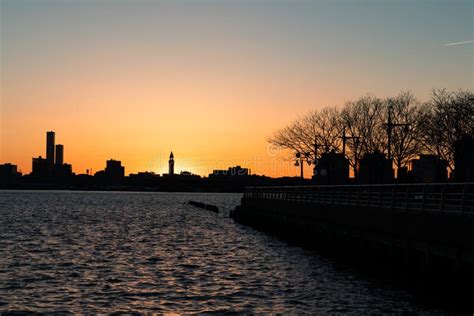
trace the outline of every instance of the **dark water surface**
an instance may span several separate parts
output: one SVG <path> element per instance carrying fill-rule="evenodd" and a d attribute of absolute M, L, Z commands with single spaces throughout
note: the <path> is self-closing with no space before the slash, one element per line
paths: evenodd
<path fill-rule="evenodd" d="M 28 192 L 0 191 L 0 311 L 28 311 L 45 312 L 60 311 L 82 313 L 135 311 L 140 312 L 244 312 L 345 313 L 434 312 L 413 303 L 409 294 L 380 288 L 347 269 L 342 268 L 310 251 L 295 247 L 247 227 L 235 224 L 228 216 L 228 211 L 239 203 L 241 194 L 138 193 L 87 192 Z M 217 214 L 192 207 L 185 203 L 191 199 L 218 205 L 224 212 Z"/>

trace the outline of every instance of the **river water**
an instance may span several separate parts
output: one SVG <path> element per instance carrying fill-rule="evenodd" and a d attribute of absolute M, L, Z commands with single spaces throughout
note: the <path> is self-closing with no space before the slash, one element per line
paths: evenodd
<path fill-rule="evenodd" d="M 227 215 L 240 201 L 241 194 L 81 192 L 34 192 L 0 191 L 0 311 L 95 313 L 128 312 L 189 313 L 212 312 L 265 313 L 346 313 L 351 314 L 421 312 L 437 312 L 415 304 L 409 293 L 382 288 L 354 272 L 318 255 L 314 252 L 293 246 L 251 228 L 236 224 Z M 196 208 L 187 204 L 190 199 L 217 205 L 222 211 L 218 214 Z"/>

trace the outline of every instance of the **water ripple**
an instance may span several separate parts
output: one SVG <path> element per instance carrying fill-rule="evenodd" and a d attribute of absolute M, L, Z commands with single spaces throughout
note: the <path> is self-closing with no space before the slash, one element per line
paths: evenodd
<path fill-rule="evenodd" d="M 101 193 L 97 192 L 26 192 L 0 191 L 0 313 L 8 312 L 107 313 L 181 312 L 186 313 L 345 313 L 352 314 L 418 312 L 437 312 L 412 304 L 409 294 L 378 288 L 362 278 L 309 251 L 294 247 L 247 227 L 237 225 L 227 217 L 227 212 L 239 202 L 240 195 L 232 194 Z M 215 204 L 225 212 L 217 214 L 194 208 L 186 203 L 190 199 Z"/>

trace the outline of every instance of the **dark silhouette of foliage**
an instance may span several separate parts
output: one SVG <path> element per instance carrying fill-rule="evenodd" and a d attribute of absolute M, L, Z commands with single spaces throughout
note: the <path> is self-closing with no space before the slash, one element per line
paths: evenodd
<path fill-rule="evenodd" d="M 472 100 L 473 92 L 462 90 L 455 92 L 451 92 L 445 89 L 440 90 L 433 90 L 431 99 L 426 104 L 426 111 L 419 117 L 420 139 L 425 151 L 436 155 L 448 161 L 450 170 L 454 169 L 454 146 L 456 142 L 466 135 L 474 137 L 474 105 Z"/>
<path fill-rule="evenodd" d="M 398 168 L 406 167 L 410 160 L 423 153 L 432 153 L 448 161 L 451 170 L 453 169 L 454 143 L 465 135 L 474 136 L 474 106 L 472 101 L 473 93 L 468 91 L 451 92 L 444 89 L 432 91 L 431 99 L 424 103 L 419 101 L 411 92 L 403 91 L 394 97 L 383 99 L 370 95 L 365 96 L 353 101 L 346 102 L 342 108 L 334 107 L 325 107 L 320 110 L 315 110 L 296 120 L 289 125 L 277 131 L 268 141 L 275 146 L 295 152 L 310 152 L 313 159 L 317 159 L 321 153 L 331 151 L 342 152 L 342 142 L 343 130 L 348 138 L 346 145 L 346 155 L 355 173 L 358 162 L 364 154 L 376 152 L 388 153 L 388 122 L 389 110 L 392 124 L 390 150 L 394 165 Z M 315 142 L 318 148 L 315 152 Z"/>

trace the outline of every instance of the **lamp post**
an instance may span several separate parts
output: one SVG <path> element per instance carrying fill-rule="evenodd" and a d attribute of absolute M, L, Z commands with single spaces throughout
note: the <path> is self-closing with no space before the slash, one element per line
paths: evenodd
<path fill-rule="evenodd" d="M 345 130 L 346 132 L 346 128 L 344 125 L 342 132 L 342 136 L 341 136 L 343 144 L 342 153 L 344 156 L 345 158 L 346 144 L 347 140 L 352 139 L 354 139 L 356 143 L 359 143 L 360 141 L 360 137 L 358 136 L 346 136 Z"/>
<path fill-rule="evenodd" d="M 384 124 L 387 130 L 387 154 L 389 161 L 391 158 L 391 149 L 392 135 L 392 131 L 394 127 L 403 127 L 408 130 L 410 128 L 410 124 L 408 123 L 393 123 L 392 120 L 392 104 L 389 100 L 388 115 L 387 123 Z"/>
<path fill-rule="evenodd" d="M 346 158 L 346 146 L 347 140 L 353 140 L 354 148 L 354 173 L 354 177 L 357 178 L 357 169 L 358 157 L 358 153 L 360 142 L 360 136 L 346 136 L 346 126 L 343 126 L 341 140 L 342 138 L 342 146 L 343 144 L 342 151 L 344 158 Z"/>
<path fill-rule="evenodd" d="M 310 166 L 311 164 L 310 157 L 311 153 L 309 152 L 296 152 L 296 156 L 295 154 L 296 159 L 295 166 L 300 166 L 300 175 L 301 179 L 304 179 L 304 171 L 303 169 L 304 165 L 304 161 L 305 159 Z"/>

